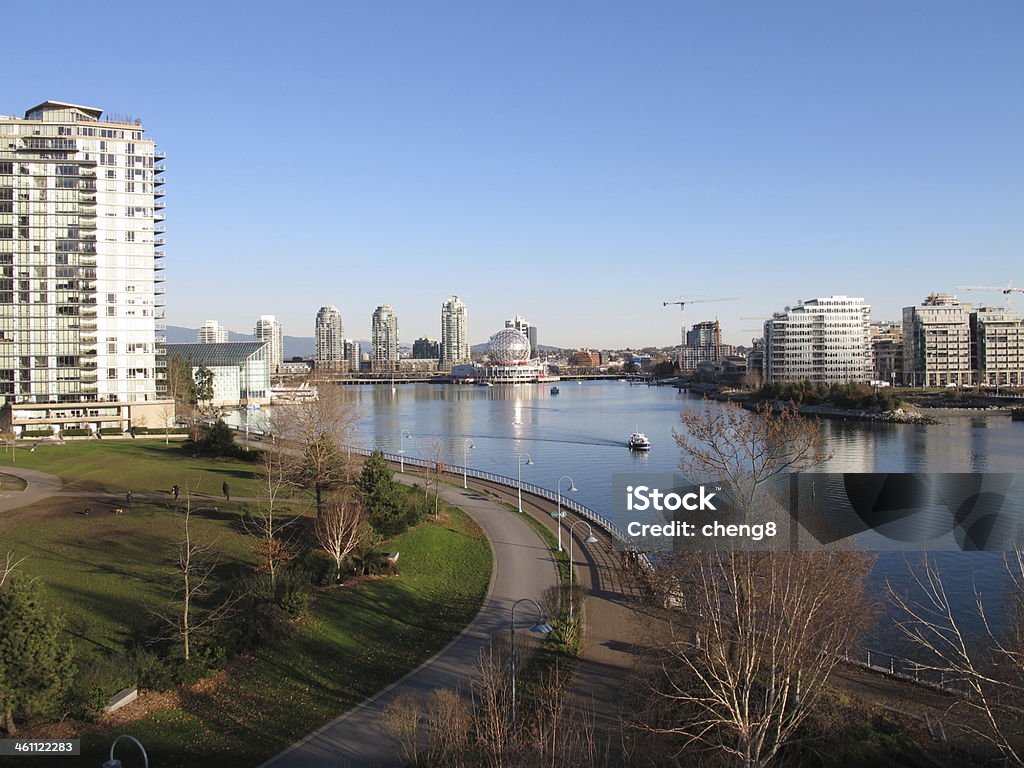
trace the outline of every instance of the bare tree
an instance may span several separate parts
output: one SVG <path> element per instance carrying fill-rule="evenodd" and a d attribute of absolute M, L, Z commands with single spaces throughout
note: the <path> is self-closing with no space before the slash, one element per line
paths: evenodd
<path fill-rule="evenodd" d="M 169 434 L 171 429 L 175 423 L 176 412 L 175 403 L 172 401 L 161 406 L 158 412 L 159 417 L 162 422 L 165 435 L 165 445 L 169 444 Z"/>
<path fill-rule="evenodd" d="M 347 434 L 353 429 L 359 417 L 355 400 L 348 396 L 343 387 L 325 382 L 319 382 L 317 399 L 310 399 L 275 407 L 272 425 L 275 440 L 283 442 L 289 451 L 288 477 L 295 485 L 313 490 L 318 515 L 322 512 L 324 492 L 354 480 L 354 470 L 343 449 Z"/>
<path fill-rule="evenodd" d="M 1024 581 L 1024 550 L 1018 548 L 1004 558 L 1004 563 L 1010 582 L 1007 611 L 1009 626 L 1001 633 L 993 626 L 981 595 L 976 592 L 975 609 L 983 629 L 981 637 L 966 630 L 964 612 L 955 610 L 934 560 L 925 556 L 920 565 L 909 567 L 914 597 L 910 597 L 889 585 L 889 594 L 900 615 L 896 622 L 905 636 L 920 653 L 920 669 L 939 673 L 944 679 L 964 686 L 966 695 L 955 699 L 954 707 L 963 713 L 956 724 L 992 745 L 1009 765 L 1024 765 L 1024 741 L 1019 737 L 1024 730 Z"/>
<path fill-rule="evenodd" d="M 817 705 L 832 670 L 865 628 L 869 612 L 863 584 L 873 562 L 864 554 L 788 552 L 773 554 L 728 551 L 690 559 L 680 609 L 665 611 L 651 661 L 649 706 L 640 719 L 645 729 L 681 737 L 681 749 L 716 750 L 744 768 L 759 768 L 771 762 Z"/>
<path fill-rule="evenodd" d="M 434 438 L 426 442 L 424 454 L 427 464 L 425 470 L 425 494 L 433 493 L 433 514 L 435 518 L 439 515 L 439 496 L 446 468 L 447 452 L 444 442 L 439 438 Z"/>
<path fill-rule="evenodd" d="M 25 557 L 15 560 L 12 552 L 8 552 L 5 557 L 3 564 L 0 564 L 0 589 L 10 579 L 16 569 L 24 562 Z"/>
<path fill-rule="evenodd" d="M 335 563 L 336 571 L 335 580 L 340 581 L 342 566 L 346 558 L 366 540 L 368 525 L 357 497 L 352 491 L 329 500 L 315 521 L 314 536 L 318 545 Z"/>
<path fill-rule="evenodd" d="M 753 413 L 747 411 L 732 402 L 700 409 L 683 411 L 680 417 L 685 431 L 673 433 L 681 452 L 680 467 L 686 476 L 696 481 L 712 479 L 728 485 L 738 508 L 748 511 L 756 507 L 755 500 L 763 497 L 762 491 L 766 483 L 780 473 L 801 471 L 823 463 L 832 456 L 826 447 L 823 433 L 817 421 L 803 417 L 793 408 L 774 409 L 770 404 L 763 404 Z"/>
<path fill-rule="evenodd" d="M 237 600 L 229 598 L 213 608 L 203 605 L 214 591 L 210 580 L 217 563 L 215 542 L 201 542 L 195 534 L 192 524 L 192 507 L 189 489 L 186 485 L 184 506 L 179 513 L 181 536 L 176 547 L 175 577 L 177 582 L 175 597 L 165 611 L 154 612 L 181 644 L 183 658 L 187 664 L 190 660 L 195 642 L 209 633 L 216 624 L 230 614 Z"/>
<path fill-rule="evenodd" d="M 728 762 L 748 768 L 760 768 L 773 760 L 816 706 L 834 667 L 864 630 L 869 615 L 864 583 L 873 561 L 865 554 L 743 551 L 723 550 L 667 556 L 658 565 L 658 579 L 672 588 L 672 610 L 658 610 L 646 679 L 651 695 L 638 719 L 642 729 L 678 737 L 685 750 L 710 750 Z M 780 473 L 807 469 L 828 459 L 820 426 L 790 409 L 776 410 L 766 406 L 751 414 L 733 403 L 680 414 L 685 431 L 674 436 L 682 451 L 679 467 L 694 481 L 716 480 L 727 486 L 738 511 L 749 517 L 771 509 L 767 484 Z"/>
<path fill-rule="evenodd" d="M 268 574 L 271 591 L 275 590 L 278 570 L 293 557 L 293 532 L 296 516 L 282 513 L 281 505 L 283 494 L 291 487 L 287 475 L 289 464 L 283 451 L 274 448 L 263 452 L 261 459 L 261 496 L 243 524 L 247 531 L 258 539 L 255 551 L 260 560 L 257 570 Z"/>

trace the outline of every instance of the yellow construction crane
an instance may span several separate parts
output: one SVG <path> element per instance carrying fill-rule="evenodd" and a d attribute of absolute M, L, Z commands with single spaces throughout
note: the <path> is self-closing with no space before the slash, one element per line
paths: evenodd
<path fill-rule="evenodd" d="M 683 298 L 673 301 L 663 301 L 663 307 L 677 304 L 680 308 L 680 320 L 681 346 L 686 346 L 686 331 L 684 314 L 686 305 L 696 303 L 705 303 L 740 300 L 737 296 L 728 298 L 692 299 Z"/>
<path fill-rule="evenodd" d="M 1006 309 L 1011 310 L 1011 299 L 1013 293 L 1024 293 L 1024 288 L 1014 288 L 1010 280 L 1005 287 L 991 286 L 956 286 L 957 290 L 962 290 L 982 292 L 1001 293 L 1006 297 Z"/>

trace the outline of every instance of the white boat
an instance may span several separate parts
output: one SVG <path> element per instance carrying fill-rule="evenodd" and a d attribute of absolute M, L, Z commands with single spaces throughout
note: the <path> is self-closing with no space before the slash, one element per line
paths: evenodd
<path fill-rule="evenodd" d="M 636 431 L 630 435 L 627 445 L 631 451 L 650 451 L 650 440 L 642 432 Z"/>

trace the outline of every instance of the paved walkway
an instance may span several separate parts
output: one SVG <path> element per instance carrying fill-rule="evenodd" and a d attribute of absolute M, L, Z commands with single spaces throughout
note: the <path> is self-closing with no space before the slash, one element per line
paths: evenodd
<path fill-rule="evenodd" d="M 447 487 L 442 490 L 441 498 L 463 510 L 481 526 L 493 546 L 494 562 L 490 592 L 476 618 L 450 645 L 421 667 L 265 763 L 261 768 L 360 768 L 374 766 L 401 766 L 401 761 L 395 756 L 390 739 L 384 735 L 380 722 L 383 709 L 401 694 L 408 692 L 428 693 L 438 688 L 457 688 L 466 681 L 468 672 L 474 668 L 480 651 L 495 633 L 509 631 L 512 604 L 519 598 L 528 597 L 540 601 L 545 590 L 557 583 L 557 573 L 547 546 L 529 524 L 493 500 L 471 491 Z M 517 627 L 526 628 L 533 620 L 529 606 L 524 604 L 516 612 Z M 522 631 L 516 639 L 525 641 L 529 633 Z"/>
<path fill-rule="evenodd" d="M 29 505 L 60 492 L 62 485 L 62 480 L 56 476 L 34 470 L 19 467 L 15 465 L 5 465 L 0 470 L 0 474 L 6 474 L 18 477 L 25 481 L 27 485 L 25 489 L 18 491 L 0 491 L 0 513 Z"/>

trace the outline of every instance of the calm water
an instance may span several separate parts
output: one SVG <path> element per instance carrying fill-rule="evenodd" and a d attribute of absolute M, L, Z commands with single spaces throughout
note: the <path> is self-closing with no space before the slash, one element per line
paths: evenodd
<path fill-rule="evenodd" d="M 555 489 L 561 475 L 571 475 L 578 489 L 572 498 L 606 515 L 611 508 L 611 474 L 626 471 L 676 471 L 680 450 L 673 438 L 681 410 L 720 407 L 667 387 L 632 386 L 622 382 L 559 382 L 560 394 L 552 396 L 549 385 L 487 387 L 420 384 L 352 387 L 347 390 L 358 400 L 361 418 L 352 444 L 396 452 L 402 447 L 401 432 L 410 432 L 403 445 L 408 456 L 424 457 L 428 444 L 440 439 L 448 451 L 447 462 L 462 466 L 466 439 L 474 443 L 468 454 L 468 466 L 515 478 L 517 470 L 516 451 L 528 452 L 534 464 L 522 466 L 522 480 Z M 1006 414 L 941 415 L 942 425 L 900 425 L 823 421 L 832 457 L 822 470 L 854 472 L 1024 472 L 1024 425 L 1012 423 Z M 1000 611 L 1006 580 L 1000 555 L 989 553 L 940 553 L 937 557 L 953 600 L 969 611 L 976 586 L 996 613 Z M 904 554 L 882 554 L 871 582 L 881 601 L 886 578 L 905 585 L 908 576 Z M 629 434 L 637 428 L 652 440 L 650 454 L 635 454 L 624 446 Z"/>

